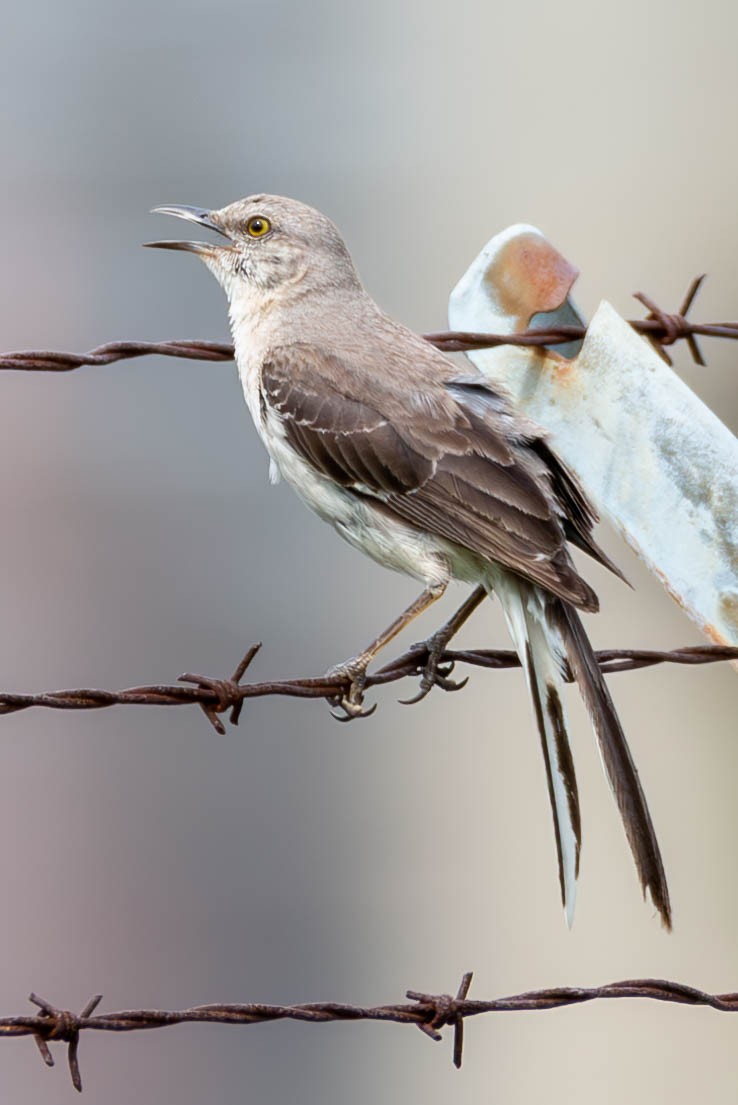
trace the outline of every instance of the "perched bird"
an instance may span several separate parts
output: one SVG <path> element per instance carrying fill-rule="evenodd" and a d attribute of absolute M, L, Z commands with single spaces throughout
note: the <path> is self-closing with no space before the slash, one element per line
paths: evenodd
<path fill-rule="evenodd" d="M 574 568 L 567 541 L 613 569 L 591 535 L 595 515 L 574 477 L 552 452 L 539 428 L 512 409 L 506 397 L 471 366 L 463 371 L 420 337 L 384 314 L 363 288 L 347 248 L 334 224 L 320 212 L 283 196 L 255 195 L 215 211 L 185 206 L 159 207 L 155 211 L 187 219 L 221 235 L 226 242 L 159 241 L 149 245 L 196 253 L 226 291 L 237 364 L 247 404 L 270 457 L 272 479 L 285 478 L 304 501 L 348 541 L 381 564 L 419 579 L 425 588 L 417 600 L 358 657 L 334 671 L 346 677 L 347 691 L 340 701 L 345 717 L 361 716 L 366 667 L 380 649 L 415 617 L 441 596 L 452 578 L 477 586 L 463 607 L 431 640 L 420 695 L 447 677 L 437 661 L 451 635 L 487 594 L 498 596 L 526 676 L 543 750 L 556 837 L 562 899 L 568 923 L 572 923 L 581 844 L 580 808 L 562 696 L 564 667 L 567 661 L 589 712 L 644 892 L 648 890 L 666 928 L 672 926 L 669 896 L 661 855 L 647 805 L 620 722 L 577 610 L 597 611 L 598 598 Z"/>

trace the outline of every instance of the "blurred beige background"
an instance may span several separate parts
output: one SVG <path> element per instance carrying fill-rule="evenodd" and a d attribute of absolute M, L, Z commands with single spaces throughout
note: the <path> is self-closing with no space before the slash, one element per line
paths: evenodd
<path fill-rule="evenodd" d="M 669 308 L 698 270 L 711 274 L 696 311 L 705 320 L 736 319 L 738 8 L 725 2 L 499 3 L 206 0 L 31 1 L 5 5 L 0 45 L 3 229 L 0 348 L 86 348 L 112 338 L 228 337 L 222 293 L 194 259 L 142 251 L 140 242 L 172 232 L 147 209 L 168 201 L 217 206 L 259 189 L 290 194 L 323 208 L 341 225 L 368 286 L 385 308 L 419 330 L 444 327 L 447 292 L 488 237 L 514 220 L 535 222 L 582 271 L 576 299 L 589 314 L 604 296 L 626 314 L 638 313 L 628 294 L 642 287 Z M 590 985 L 648 973 L 718 990 L 738 985 L 736 832 L 736 672 L 719 667 L 644 671 L 610 680 L 647 790 L 670 874 L 676 931 L 668 938 L 644 905 L 584 715 L 572 699 L 586 835 L 575 931 L 563 924 L 543 769 L 520 673 L 474 674 L 468 691 L 404 709 L 390 688 L 371 722 L 338 727 L 324 705 L 268 700 L 247 706 L 240 728 L 218 738 L 196 710 L 121 709 L 98 714 L 31 713 L 0 719 L 1 1014 L 21 1013 L 30 989 L 73 1009 L 101 989 L 104 1009 L 222 1001 L 399 1000 L 407 987 L 447 991 L 472 967 L 479 998 L 558 984 Z M 317 673 L 362 645 L 415 589 L 361 558 L 283 489 L 268 486 L 266 460 L 243 405 L 233 367 L 151 359 L 59 376 L 0 374 L 4 431 L 0 439 L 0 684 L 11 691 L 168 681 L 187 668 L 224 675 L 252 640 L 266 642 L 253 677 Z M 738 1021 L 704 1010 L 621 1002 L 544 1013 L 483 1018 L 468 1025 L 465 1069 L 453 1071 L 449 1049 L 394 1025 L 187 1027 L 126 1037 L 86 1036 L 81 1047 L 87 1102 L 162 1103 L 504 1102 L 735 1101 Z M 604 612 L 587 624 L 597 645 L 671 647 L 699 640 L 697 632 L 614 538 L 602 538 L 638 588 L 633 593 L 590 566 Z M 47 1072 L 28 1039 L 0 1046 L 0 1099 L 22 1105 L 76 1101 L 63 1069 Z M 710 367 L 696 370 L 680 352 L 677 369 L 733 429 L 738 429 L 738 349 L 705 341 Z M 498 610 L 479 613 L 463 639 L 484 646 L 507 642 Z"/>

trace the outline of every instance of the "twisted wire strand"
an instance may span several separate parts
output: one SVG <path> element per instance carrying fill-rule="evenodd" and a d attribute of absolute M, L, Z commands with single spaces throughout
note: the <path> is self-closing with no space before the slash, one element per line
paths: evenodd
<path fill-rule="evenodd" d="M 73 1085 L 81 1093 L 82 1087 L 78 1056 L 80 1033 L 84 1031 L 127 1032 L 167 1027 L 185 1023 L 247 1025 L 279 1020 L 294 1020 L 315 1023 L 367 1020 L 414 1025 L 435 1041 L 442 1040 L 442 1028 L 453 1027 L 453 1063 L 458 1068 L 462 1064 L 465 1019 L 485 1014 L 505 1012 L 543 1011 L 592 1001 L 623 998 L 652 1000 L 692 1006 L 704 1006 L 720 1012 L 738 1012 L 738 993 L 712 994 L 678 982 L 648 978 L 626 980 L 597 987 L 562 987 L 543 989 L 490 1000 L 471 1000 L 468 996 L 473 974 L 469 972 L 463 976 L 455 996 L 444 994 L 436 995 L 413 990 L 406 991 L 407 1002 L 368 1006 L 331 1002 L 314 1002 L 294 1005 L 223 1003 L 201 1005 L 181 1010 L 142 1009 L 103 1013 L 94 1013 L 103 996 L 94 995 L 79 1014 L 58 1008 L 32 992 L 29 1000 L 39 1007 L 39 1014 L 0 1018 L 0 1038 L 33 1036 L 46 1066 L 55 1065 L 48 1043 L 61 1042 L 67 1044 L 67 1060 Z"/>
<path fill-rule="evenodd" d="M 104 366 L 118 361 L 152 355 L 220 362 L 233 360 L 234 352 L 232 344 L 193 340 L 167 341 L 121 341 L 105 343 L 85 353 L 36 350 L 0 353 L 0 369 L 23 371 L 65 372 L 84 366 Z M 629 321 L 630 325 L 640 334 L 649 339 L 667 362 L 672 363 L 664 347 L 685 339 L 695 364 L 706 365 L 696 339 L 702 336 L 736 340 L 738 336 L 738 322 L 696 323 L 687 317 L 705 277 L 703 273 L 692 281 L 678 311 L 671 313 L 664 311 L 648 296 L 638 291 L 635 296 L 649 311 L 648 318 Z M 578 324 L 544 329 L 531 329 L 513 334 L 499 334 L 453 331 L 441 331 L 422 335 L 431 343 L 444 352 L 461 352 L 509 345 L 521 347 L 549 347 L 584 338 L 588 329 Z"/>
<path fill-rule="evenodd" d="M 199 705 L 219 733 L 226 732 L 219 715 L 231 710 L 230 722 L 237 724 L 245 701 L 252 698 L 278 696 L 311 699 L 330 699 L 348 690 L 347 677 L 329 675 L 248 683 L 240 682 L 261 646 L 257 644 L 248 649 L 232 676 L 224 679 L 189 673 L 180 676 L 178 683 L 142 685 L 114 691 L 86 688 L 35 693 L 0 692 L 0 716 L 34 708 L 65 710 L 90 710 L 122 705 L 169 706 Z M 665 663 L 693 666 L 738 659 L 738 646 L 697 645 L 668 651 L 640 649 L 607 649 L 596 652 L 603 674 L 630 671 Z M 381 686 L 417 676 L 423 671 L 428 659 L 426 645 L 416 645 L 375 672 L 367 676 L 366 687 Z M 442 664 L 461 664 L 493 670 L 502 670 L 521 666 L 517 653 L 511 650 L 446 650 L 441 657 Z M 565 673 L 570 682 L 572 673 Z"/>

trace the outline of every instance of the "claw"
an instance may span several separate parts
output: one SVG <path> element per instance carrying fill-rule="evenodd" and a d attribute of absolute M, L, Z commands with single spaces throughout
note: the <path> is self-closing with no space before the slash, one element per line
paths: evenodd
<path fill-rule="evenodd" d="M 408 706 L 416 704 L 426 697 L 430 688 L 427 689 L 421 685 L 421 687 L 415 695 L 408 699 L 402 699 L 398 700 L 399 704 Z"/>
<path fill-rule="evenodd" d="M 469 680 L 468 676 L 459 681 L 452 680 L 437 672 L 435 678 L 426 680 L 425 675 L 421 678 L 421 683 L 419 691 L 414 696 L 409 699 L 403 700 L 398 700 L 400 704 L 407 705 L 411 705 L 416 704 L 424 699 L 433 687 L 437 686 L 441 689 L 447 692 L 455 692 L 463 689 L 467 684 Z"/>
<path fill-rule="evenodd" d="M 455 667 L 454 660 L 441 665 L 440 661 L 449 639 L 449 635 L 441 631 L 435 634 L 422 644 L 413 647 L 419 649 L 424 649 L 427 654 L 427 658 L 421 672 L 420 687 L 417 693 L 409 699 L 399 700 L 400 704 L 407 705 L 417 704 L 424 699 L 435 686 L 445 691 L 451 692 L 463 689 L 468 681 L 468 676 L 458 682 L 449 678 Z"/>
<path fill-rule="evenodd" d="M 437 681 L 437 685 L 447 692 L 454 692 L 462 690 L 466 686 L 469 681 L 469 675 L 460 680 L 453 680 L 442 678 Z"/>
<path fill-rule="evenodd" d="M 325 676 L 332 679 L 344 678 L 349 680 L 349 690 L 338 695 L 328 697 L 329 704 L 337 709 L 331 709 L 331 715 L 335 720 L 344 723 L 357 719 L 371 716 L 376 710 L 377 704 L 365 710 L 363 705 L 366 682 L 366 662 L 360 658 L 356 658 L 330 669 Z"/>
<path fill-rule="evenodd" d="M 337 712 L 333 708 L 330 712 L 332 717 L 337 721 L 343 723 L 349 722 L 361 718 L 367 718 L 374 714 L 377 708 L 376 703 L 365 711 L 360 704 L 352 704 L 346 699 L 342 700 L 332 699 L 331 703 L 335 702 L 337 709 L 344 710 L 343 714 Z"/>

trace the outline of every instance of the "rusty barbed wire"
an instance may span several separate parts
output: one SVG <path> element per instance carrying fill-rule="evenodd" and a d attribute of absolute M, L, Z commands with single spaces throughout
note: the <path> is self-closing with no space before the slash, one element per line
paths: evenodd
<path fill-rule="evenodd" d="M 233 360 L 234 350 L 231 344 L 194 340 L 149 342 L 121 341 L 103 344 L 83 354 L 38 350 L 11 352 L 0 355 L 0 369 L 24 371 L 67 372 L 83 366 L 104 366 L 118 361 L 152 355 L 221 362 Z M 668 363 L 672 363 L 664 348 L 680 340 L 687 341 L 693 360 L 704 367 L 705 362 L 697 342 L 697 337 L 712 337 L 738 340 L 738 322 L 710 323 L 693 323 L 687 316 L 705 277 L 703 273 L 692 281 L 678 311 L 674 313 L 664 311 L 649 297 L 639 292 L 634 295 L 650 312 L 646 319 L 630 320 L 630 325 L 640 334 L 647 337 Z M 444 352 L 461 352 L 507 345 L 526 347 L 549 347 L 581 339 L 586 335 L 587 326 L 559 326 L 546 329 L 531 329 L 514 334 L 496 334 L 454 331 L 446 331 L 424 334 L 426 339 Z"/>
<path fill-rule="evenodd" d="M 592 988 L 564 987 L 538 990 L 486 1001 L 468 999 L 472 972 L 465 974 L 455 996 L 407 990 L 407 1002 L 372 1007 L 329 1002 L 292 1005 L 248 1004 L 208 1004 L 175 1011 L 150 1009 L 95 1013 L 103 995 L 91 997 L 79 1014 L 57 1007 L 32 992 L 29 1000 L 41 1010 L 38 1014 L 0 1018 L 0 1038 L 32 1036 L 46 1065 L 55 1066 L 49 1043 L 66 1043 L 70 1078 L 77 1092 L 82 1090 L 78 1051 L 82 1031 L 131 1032 L 191 1023 L 246 1025 L 279 1020 L 296 1020 L 314 1023 L 367 1020 L 414 1025 L 434 1041 L 441 1041 L 443 1028 L 453 1027 L 453 1063 L 458 1069 L 462 1065 L 465 1019 L 498 1012 L 540 1011 L 599 1000 L 630 998 L 708 1007 L 721 1012 L 738 1012 L 738 993 L 713 994 L 673 981 L 646 978 L 622 981 Z M 247 698 L 281 696 L 329 700 L 347 690 L 349 681 L 332 676 L 249 683 L 241 682 L 261 646 L 251 646 L 230 678 L 218 679 L 187 672 L 176 683 L 139 686 L 117 691 L 83 689 L 23 694 L 0 692 L 0 714 L 10 714 L 37 707 L 64 710 L 100 709 L 118 705 L 199 706 L 219 733 L 226 733 L 220 715 L 230 711 L 230 722 L 236 726 Z M 84 354 L 49 351 L 10 352 L 0 355 L 0 370 L 64 372 L 84 366 L 102 366 L 123 360 L 153 355 L 217 362 L 233 360 L 231 344 L 193 340 L 154 342 L 123 341 L 106 343 Z M 672 363 L 664 348 L 685 339 L 695 364 L 705 365 L 697 337 L 738 339 L 738 322 L 696 324 L 686 318 L 704 278 L 704 274 L 693 280 L 677 313 L 667 313 L 642 292 L 634 295 L 650 311 L 648 317 L 629 324 L 652 343 L 668 363 Z M 444 352 L 460 352 L 499 346 L 549 347 L 584 338 L 586 326 L 561 326 L 506 334 L 443 331 L 423 336 Z M 738 659 L 738 647 L 702 645 L 669 650 L 609 649 L 596 652 L 603 673 L 629 671 L 664 663 L 697 665 Z M 420 675 L 428 659 L 427 647 L 418 644 L 366 678 L 367 689 Z M 521 666 L 514 650 L 476 650 L 445 650 L 440 661 L 452 668 L 459 663 L 498 671 Z"/>
<path fill-rule="evenodd" d="M 188 672 L 181 676 L 176 684 L 143 685 L 116 691 L 93 689 L 61 690 L 37 693 L 0 692 L 0 716 L 34 708 L 65 710 L 91 710 L 123 705 L 173 706 L 198 705 L 219 734 L 225 734 L 225 728 L 219 715 L 229 711 L 231 724 L 237 725 L 245 700 L 253 698 L 276 696 L 332 700 L 349 690 L 348 678 L 334 675 L 250 683 L 240 682 L 262 645 L 257 644 L 250 647 L 230 678 L 220 679 Z M 596 654 L 604 674 L 640 669 L 664 663 L 687 665 L 691 666 L 738 659 L 738 646 L 698 645 L 667 651 L 639 649 L 600 649 Z M 366 690 L 422 674 L 429 657 L 426 644 L 417 644 L 373 673 L 366 675 Z M 445 650 L 441 657 L 445 679 L 459 662 L 474 667 L 498 670 L 520 667 L 520 659 L 514 650 Z M 461 690 L 468 680 L 464 680 L 452 690 Z M 571 683 L 571 673 L 566 669 L 565 678 Z"/>
<path fill-rule="evenodd" d="M 626 980 L 592 988 L 562 987 L 533 991 L 486 1001 L 468 999 L 468 994 L 473 975 L 470 971 L 463 976 L 455 997 L 449 994 L 434 995 L 413 990 L 405 991 L 408 1002 L 371 1007 L 331 1002 L 320 1002 L 294 1005 L 248 1004 L 208 1004 L 177 1011 L 144 1009 L 94 1014 L 102 995 L 95 995 L 79 1014 L 57 1008 L 32 992 L 29 1000 L 40 1008 L 40 1014 L 0 1018 L 0 1038 L 33 1036 L 46 1066 L 55 1066 L 48 1043 L 61 1042 L 67 1043 L 67 1059 L 73 1086 L 81 1093 L 82 1086 L 78 1057 L 79 1035 L 84 1031 L 127 1032 L 173 1026 L 184 1023 L 207 1023 L 245 1025 L 280 1020 L 295 1020 L 316 1023 L 368 1020 L 414 1025 L 434 1041 L 441 1041 L 443 1028 L 449 1026 L 454 1028 L 453 1063 L 459 1069 L 462 1063 L 465 1019 L 483 1014 L 505 1012 L 541 1011 L 598 1000 L 636 998 L 694 1006 L 704 1006 L 720 1012 L 738 1012 L 738 993 L 713 994 L 676 982 L 650 978 Z"/>

